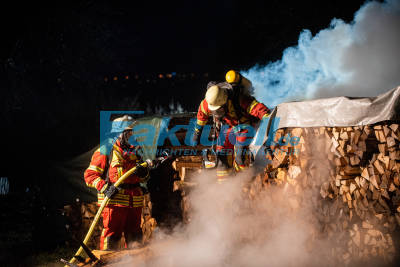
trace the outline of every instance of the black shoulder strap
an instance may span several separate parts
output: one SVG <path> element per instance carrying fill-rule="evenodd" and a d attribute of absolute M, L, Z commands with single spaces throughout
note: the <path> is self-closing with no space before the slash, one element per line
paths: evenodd
<path fill-rule="evenodd" d="M 232 86 L 230 83 L 229 85 L 231 89 L 229 90 L 228 91 L 228 95 L 230 95 L 230 99 L 231 99 L 235 110 L 236 116 L 237 114 L 239 121 L 243 114 L 243 110 L 240 104 L 240 100 L 241 90 L 239 86 L 238 85 Z"/>
<path fill-rule="evenodd" d="M 242 116 L 243 115 L 242 108 L 240 104 L 240 90 L 237 89 L 239 88 L 234 88 L 233 93 L 233 104 L 239 120 Z"/>

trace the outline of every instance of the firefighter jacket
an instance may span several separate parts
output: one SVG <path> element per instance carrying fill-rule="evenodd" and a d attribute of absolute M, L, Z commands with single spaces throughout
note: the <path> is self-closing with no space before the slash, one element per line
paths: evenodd
<path fill-rule="evenodd" d="M 133 146 L 123 149 L 119 140 L 117 140 L 113 146 L 110 156 L 103 155 L 100 153 L 100 149 L 96 150 L 92 157 L 91 163 L 85 172 L 84 176 L 86 183 L 89 187 L 95 187 L 98 191 L 98 204 L 100 205 L 105 196 L 102 192 L 104 191 L 107 185 L 104 173 L 108 165 L 108 176 L 109 182 L 114 183 L 124 174 L 129 170 L 137 165 L 141 159 L 140 155 L 137 154 L 137 149 Z M 140 187 L 140 183 L 144 181 L 148 177 L 139 177 L 134 173 L 125 180 L 119 192 L 112 198 L 107 206 L 138 207 L 143 207 L 143 193 Z"/>
<path fill-rule="evenodd" d="M 222 120 L 225 123 L 232 127 L 241 124 L 252 124 L 255 120 L 259 120 L 270 115 L 270 111 L 264 104 L 259 102 L 253 97 L 249 95 L 240 95 L 238 101 L 238 105 L 236 105 L 236 110 L 234 100 L 229 96 L 227 101 L 226 108 L 226 112 Z M 213 111 L 209 110 L 207 101 L 204 99 L 200 104 L 197 115 L 197 121 L 196 130 L 200 131 L 205 124 L 207 123 L 209 116 L 212 116 L 212 112 Z M 241 110 L 237 110 L 238 108 Z"/>
<path fill-rule="evenodd" d="M 94 153 L 92 156 L 91 161 L 89 167 L 85 170 L 84 174 L 84 178 L 87 185 L 88 186 L 97 189 L 97 191 L 101 191 L 105 185 L 106 183 L 104 175 L 107 167 L 108 161 L 107 156 L 102 154 L 99 147 Z"/>

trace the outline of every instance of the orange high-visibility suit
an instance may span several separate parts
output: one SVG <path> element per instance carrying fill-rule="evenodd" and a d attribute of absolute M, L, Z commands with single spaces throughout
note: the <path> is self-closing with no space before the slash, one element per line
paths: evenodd
<path fill-rule="evenodd" d="M 136 174 L 133 174 L 125 180 L 123 185 L 119 186 L 123 188 L 116 194 L 112 198 L 105 208 L 102 214 L 104 228 L 101 235 L 100 244 L 100 249 L 104 250 L 113 249 L 118 249 L 120 246 L 120 239 L 123 233 L 128 246 L 130 241 L 141 241 L 142 232 L 140 227 L 142 210 L 144 197 L 139 183 L 144 180 Z M 127 149 L 123 149 L 118 139 L 113 146 L 112 152 L 109 157 L 100 153 L 100 149 L 96 150 L 92 157 L 90 165 L 86 170 L 84 176 L 86 182 L 89 187 L 95 187 L 98 191 L 98 201 L 100 205 L 104 198 L 103 190 L 108 186 L 103 174 L 108 165 L 108 176 L 109 182 L 114 183 L 126 172 L 135 166 L 141 158 L 137 155 L 135 147 L 131 146 Z"/>
<path fill-rule="evenodd" d="M 241 95 L 235 100 L 232 95 L 228 94 L 228 99 L 226 104 L 222 107 L 225 111 L 223 116 L 220 120 L 222 124 L 228 125 L 218 135 L 223 138 L 218 138 L 216 149 L 217 151 L 219 162 L 217 169 L 217 177 L 219 181 L 225 180 L 234 166 L 235 171 L 240 171 L 248 167 L 249 161 L 247 155 L 247 147 L 240 144 L 241 142 L 245 142 L 248 137 L 244 136 L 249 131 L 243 127 L 234 127 L 240 125 L 252 125 L 256 122 L 270 115 L 270 110 L 263 104 L 259 102 L 252 96 L 245 94 Z M 197 115 L 197 123 L 194 131 L 201 131 L 203 126 L 207 123 L 209 116 L 213 116 L 213 112 L 208 107 L 208 102 L 204 99 L 200 104 Z M 237 101 L 236 106 L 234 101 Z"/>

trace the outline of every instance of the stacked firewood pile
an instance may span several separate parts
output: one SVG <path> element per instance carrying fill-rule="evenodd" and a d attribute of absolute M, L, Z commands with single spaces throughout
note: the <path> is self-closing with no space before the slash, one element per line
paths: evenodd
<path fill-rule="evenodd" d="M 76 203 L 64 206 L 63 211 L 63 215 L 67 217 L 67 222 L 66 227 L 69 232 L 73 242 L 79 242 L 83 240 L 86 235 L 89 228 L 93 221 L 98 209 L 97 202 L 89 203 L 85 203 L 77 201 Z M 141 223 L 143 234 L 143 238 L 142 243 L 147 243 L 150 239 L 157 225 L 156 220 L 152 216 L 152 205 L 149 194 L 146 194 L 144 198 L 144 206 L 142 214 L 142 223 Z M 100 240 L 100 236 L 103 228 L 102 219 L 100 219 L 96 226 L 91 239 L 89 240 L 88 247 L 92 249 L 99 249 Z M 121 243 L 121 248 L 123 247 Z"/>
<path fill-rule="evenodd" d="M 63 213 L 67 218 L 68 224 L 67 222 L 66 227 L 71 237 L 73 242 L 78 242 L 83 240 L 96 214 L 98 208 L 97 206 L 97 202 L 89 203 L 83 203 L 79 201 L 70 205 L 64 206 Z M 102 221 L 100 220 L 95 229 L 93 234 L 93 238 L 87 243 L 88 247 L 98 249 L 99 245 L 100 237 L 102 229 Z"/>
<path fill-rule="evenodd" d="M 329 240 L 332 258 L 337 263 L 372 262 L 391 263 L 396 253 L 396 247 L 394 241 L 400 221 L 400 146 L 400 133 L 399 124 L 387 122 L 376 125 L 345 127 L 295 128 L 279 129 L 274 136 L 274 140 L 267 152 L 267 157 L 270 161 L 265 170 L 264 174 L 259 175 L 255 180 L 249 191 L 249 197 L 256 195 L 260 187 L 267 188 L 273 184 L 284 187 L 288 195 L 288 202 L 293 209 L 300 209 L 312 201 L 313 213 L 318 229 L 315 238 L 325 238 Z"/>

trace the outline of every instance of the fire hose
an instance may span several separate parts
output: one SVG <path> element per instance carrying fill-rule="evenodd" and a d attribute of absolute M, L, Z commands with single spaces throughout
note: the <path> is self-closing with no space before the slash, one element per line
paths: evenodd
<path fill-rule="evenodd" d="M 91 237 L 96 226 L 106 205 L 110 202 L 110 198 L 106 196 L 105 197 L 99 208 L 89 229 L 83 241 L 83 245 L 86 246 Z M 127 178 L 136 171 L 137 167 L 141 166 L 144 167 L 153 167 L 154 163 L 150 160 L 148 160 L 134 167 L 129 170 L 118 179 L 114 184 L 115 187 L 117 187 L 123 183 L 126 178 Z M 76 261 L 84 250 L 84 246 L 80 246 L 78 250 L 66 266 L 73 266 Z M 162 157 L 164 158 L 158 159 L 160 163 L 161 163 L 168 158 L 166 157 Z"/>

